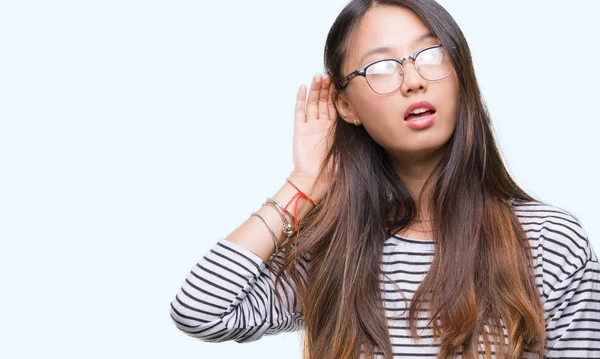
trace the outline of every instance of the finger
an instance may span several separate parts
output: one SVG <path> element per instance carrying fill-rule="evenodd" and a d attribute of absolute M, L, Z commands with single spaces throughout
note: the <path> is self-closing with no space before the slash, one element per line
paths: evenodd
<path fill-rule="evenodd" d="M 306 112 L 307 121 L 314 120 L 318 119 L 318 102 L 321 83 L 321 74 L 316 74 L 313 78 L 311 85 L 310 92 L 308 96 L 308 100 Z"/>
<path fill-rule="evenodd" d="M 320 89 L 318 107 L 318 119 L 328 119 L 329 116 L 328 111 L 328 98 L 330 81 L 330 77 L 327 75 L 325 75 L 322 80 Z"/>
<path fill-rule="evenodd" d="M 328 97 L 328 101 L 329 119 L 334 121 L 337 117 L 337 112 L 334 105 L 333 98 L 334 85 L 332 81 L 329 88 Z"/>
<path fill-rule="evenodd" d="M 294 121 L 295 125 L 297 125 L 306 122 L 305 110 L 306 100 L 306 87 L 303 83 L 299 88 L 297 92 Z"/>

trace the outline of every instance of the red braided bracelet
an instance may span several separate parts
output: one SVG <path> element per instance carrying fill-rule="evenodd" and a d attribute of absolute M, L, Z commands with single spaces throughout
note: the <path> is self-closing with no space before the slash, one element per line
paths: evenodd
<path fill-rule="evenodd" d="M 301 190 L 288 178 L 286 178 L 286 181 L 292 185 L 298 192 L 292 198 L 285 207 L 286 211 L 289 205 L 294 199 L 298 199 L 303 197 L 308 199 L 314 206 L 318 206 L 318 204 L 311 198 Z M 297 214 L 297 211 L 298 201 L 295 202 L 293 214 L 295 218 L 295 230 L 297 230 L 299 226 L 299 222 Z"/>

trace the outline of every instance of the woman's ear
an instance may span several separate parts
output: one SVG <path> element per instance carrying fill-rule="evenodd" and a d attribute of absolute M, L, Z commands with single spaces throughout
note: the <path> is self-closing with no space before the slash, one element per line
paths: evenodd
<path fill-rule="evenodd" d="M 340 92 L 335 98 L 335 102 L 338 113 L 342 119 L 348 123 L 356 125 L 358 122 L 360 125 L 360 121 L 357 116 L 351 104 L 348 100 L 345 94 Z"/>

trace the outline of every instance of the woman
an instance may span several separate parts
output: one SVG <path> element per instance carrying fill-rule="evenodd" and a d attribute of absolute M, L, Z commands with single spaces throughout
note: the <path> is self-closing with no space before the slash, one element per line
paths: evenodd
<path fill-rule="evenodd" d="M 190 336 L 206 341 L 252 342 L 267 334 L 304 329 L 304 357 L 312 359 L 394 357 L 444 358 L 600 357 L 600 265 L 582 224 L 566 210 L 537 200 L 523 191 L 510 177 L 497 150 L 488 113 L 480 95 L 467 42 L 454 20 L 440 5 L 430 0 L 354 0 L 345 7 L 331 28 L 325 46 L 326 77 L 315 75 L 305 109 L 306 87 L 299 86 L 294 132 L 294 170 L 282 187 L 230 235 L 218 241 L 191 271 L 169 308 L 175 325 Z"/>

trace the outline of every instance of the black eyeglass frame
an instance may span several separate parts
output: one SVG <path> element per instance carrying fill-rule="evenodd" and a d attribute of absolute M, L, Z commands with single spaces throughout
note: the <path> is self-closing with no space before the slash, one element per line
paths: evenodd
<path fill-rule="evenodd" d="M 366 77 L 366 71 L 368 67 L 379 62 L 392 60 L 397 61 L 401 66 L 404 73 L 404 69 L 403 64 L 406 60 L 411 60 L 416 61 L 416 57 L 421 53 L 425 51 L 429 50 L 433 48 L 443 47 L 443 44 L 436 44 L 419 50 L 407 57 L 402 58 L 392 57 L 385 58 L 376 60 L 366 64 L 346 76 L 344 79 L 347 82 L 340 84 L 342 89 L 345 89 L 349 82 L 356 77 L 361 76 Z M 437 81 L 447 77 L 452 73 L 452 69 L 446 76 L 441 78 L 437 80 L 430 80 L 423 77 L 417 69 L 417 71 L 421 77 L 428 81 Z M 402 86 L 404 80 L 404 76 L 401 81 L 399 88 Z M 369 87 L 375 92 L 380 94 L 374 90 L 369 83 Z M 451 48 L 456 49 L 456 46 L 452 46 Z"/>

